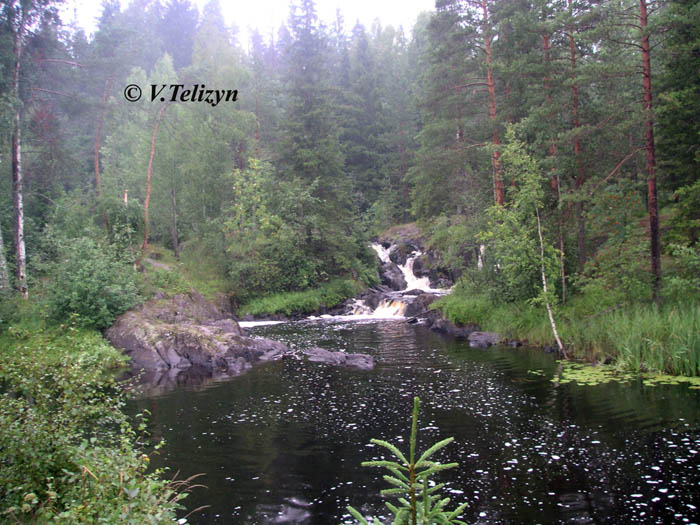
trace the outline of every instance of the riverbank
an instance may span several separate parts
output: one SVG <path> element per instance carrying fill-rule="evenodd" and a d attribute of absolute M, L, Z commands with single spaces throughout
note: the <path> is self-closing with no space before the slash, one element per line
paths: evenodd
<path fill-rule="evenodd" d="M 583 295 L 558 308 L 556 318 L 559 333 L 570 357 L 594 363 L 607 363 L 622 371 L 690 376 L 700 376 L 700 304 L 693 302 L 681 304 L 669 304 L 661 308 L 651 305 L 606 304 L 598 298 Z M 484 330 L 497 332 L 508 338 L 543 347 L 556 347 L 551 327 L 544 307 L 523 303 L 495 303 L 484 295 L 475 294 L 463 286 L 457 286 L 451 294 L 435 302 L 433 306 L 448 320 L 458 325 L 475 325 Z"/>
<path fill-rule="evenodd" d="M 348 279 L 334 279 L 328 283 L 316 288 L 300 291 L 278 293 L 254 299 L 243 305 L 238 311 L 239 316 L 261 316 L 268 317 L 273 316 L 294 317 L 305 316 L 316 313 L 324 313 L 361 292 L 364 287 L 361 283 Z"/>
<path fill-rule="evenodd" d="M 53 325 L 44 322 L 37 307 L 24 303 L 24 316 L 0 334 L 0 449 L 3 457 L 0 472 L 0 515 L 9 521 L 20 523 L 94 523 L 173 523 L 187 484 L 164 481 L 161 471 L 146 473 L 150 458 L 146 451 L 158 449 L 159 445 L 146 449 L 143 416 L 138 416 L 136 429 L 123 411 L 125 394 L 114 379 L 115 374 L 129 359 L 106 342 L 98 331 L 79 327 L 69 322 Z"/>

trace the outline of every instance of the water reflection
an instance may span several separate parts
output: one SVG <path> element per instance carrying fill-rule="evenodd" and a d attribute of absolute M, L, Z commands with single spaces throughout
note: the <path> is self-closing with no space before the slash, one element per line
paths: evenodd
<path fill-rule="evenodd" d="M 254 334 L 279 339 L 297 347 L 317 346 L 373 354 L 378 363 L 372 372 L 343 369 L 291 360 L 269 363 L 229 381 L 182 388 L 161 395 L 135 400 L 133 410 L 150 409 L 152 433 L 167 440 L 164 455 L 153 462 L 160 466 L 166 465 L 186 476 L 205 471 L 208 488 L 185 499 L 189 509 L 208 503 L 211 507 L 190 517 L 192 523 L 284 523 L 319 524 L 340 523 L 347 503 L 369 514 L 387 514 L 377 492 L 385 486 L 373 470 L 360 467 L 361 461 L 380 456 L 382 451 L 367 444 L 373 436 L 397 443 L 407 437 L 412 396 L 419 395 L 424 400 L 420 424 L 423 444 L 452 435 L 456 439 L 442 457 L 459 461 L 461 466 L 443 477 L 454 501 L 470 501 L 465 520 L 471 523 L 630 523 L 692 522 L 700 504 L 699 424 L 698 393 L 684 385 L 649 387 L 613 383 L 589 388 L 550 382 L 558 364 L 548 355 L 524 349 L 470 349 L 466 344 L 438 337 L 425 329 L 400 322 L 334 323 L 311 322 L 258 327 Z"/>

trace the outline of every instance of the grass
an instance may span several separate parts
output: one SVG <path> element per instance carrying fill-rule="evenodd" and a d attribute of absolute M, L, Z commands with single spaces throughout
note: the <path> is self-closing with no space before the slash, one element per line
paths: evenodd
<path fill-rule="evenodd" d="M 254 299 L 241 307 L 239 311 L 240 315 L 251 315 L 256 316 L 270 314 L 281 314 L 285 315 L 313 313 L 323 307 L 330 308 L 337 305 L 346 299 L 355 296 L 360 290 L 362 285 L 355 281 L 340 279 L 335 279 L 317 288 L 302 291 L 286 292 Z"/>
<path fill-rule="evenodd" d="M 628 305 L 615 303 L 616 297 L 605 298 L 578 296 L 565 306 L 559 306 L 556 318 L 561 338 L 569 353 L 575 358 L 593 362 L 612 362 L 616 369 L 623 371 L 678 375 L 693 377 L 700 376 L 700 304 L 693 302 L 667 305 L 661 308 L 648 304 Z M 494 331 L 510 338 L 523 340 L 536 345 L 554 345 L 552 332 L 545 309 L 525 303 L 493 303 L 486 295 L 472 294 L 459 286 L 452 294 L 437 301 L 433 307 L 439 309 L 446 318 L 457 324 L 476 324 L 483 330 Z"/>

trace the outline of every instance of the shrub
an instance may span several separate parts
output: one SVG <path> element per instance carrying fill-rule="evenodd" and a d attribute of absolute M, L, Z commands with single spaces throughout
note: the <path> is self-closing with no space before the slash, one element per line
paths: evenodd
<path fill-rule="evenodd" d="M 433 445 L 421 454 L 416 452 L 417 440 L 417 426 L 420 398 L 414 397 L 409 453 L 408 458 L 395 446 L 383 440 L 371 439 L 372 443 L 383 447 L 390 451 L 397 461 L 381 460 L 363 462 L 362 466 L 386 468 L 390 474 L 383 477 L 392 487 L 381 491 L 381 495 L 398 497 L 398 505 L 387 502 L 386 506 L 394 516 L 394 524 L 426 525 L 435 524 L 447 525 L 456 524 L 467 525 L 462 521 L 457 519 L 467 506 L 465 502 L 452 511 L 447 511 L 446 506 L 450 503 L 450 498 L 440 496 L 440 490 L 445 487 L 443 483 L 435 484 L 431 479 L 436 473 L 459 466 L 455 463 L 443 464 L 429 459 L 437 452 L 452 442 L 454 438 L 447 438 Z M 369 521 L 350 505 L 347 509 L 360 525 L 369 525 Z M 381 525 L 375 517 L 371 522 L 374 525 Z"/>
<path fill-rule="evenodd" d="M 160 473 L 146 474 L 149 457 L 136 447 L 138 433 L 146 427 L 142 419 L 135 430 L 122 411 L 124 396 L 122 389 L 104 370 L 124 363 L 125 357 L 105 342 L 97 332 L 70 325 L 47 329 L 11 326 L 0 342 L 0 383 L 4 387 L 0 396 L 0 519 L 18 523 L 122 523 L 126 524 L 173 523 L 185 485 L 168 483 L 159 478 Z"/>
<path fill-rule="evenodd" d="M 49 286 L 48 308 L 50 316 L 59 320 L 67 318 L 72 314 L 78 314 L 80 324 L 100 329 L 110 326 L 116 317 L 139 302 L 139 296 L 135 282 L 135 275 L 132 269 L 118 257 L 114 248 L 109 246 L 103 246 L 88 237 L 66 240 L 60 244 L 58 261 L 49 266 L 52 281 Z"/>

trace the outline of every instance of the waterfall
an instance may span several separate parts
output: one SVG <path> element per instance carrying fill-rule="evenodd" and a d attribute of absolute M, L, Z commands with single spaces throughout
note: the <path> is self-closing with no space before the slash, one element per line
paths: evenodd
<path fill-rule="evenodd" d="M 349 309 L 349 315 L 368 315 L 372 313 L 372 311 L 370 307 L 366 305 L 365 301 L 358 299 L 354 299 L 352 304 Z"/>
<path fill-rule="evenodd" d="M 430 281 L 427 276 L 419 278 L 413 273 L 413 266 L 416 259 L 422 255 L 422 252 L 418 251 L 413 253 L 410 257 L 408 257 L 405 265 L 397 265 L 402 272 L 407 283 L 407 287 L 403 290 L 406 291 L 417 289 L 427 292 L 431 292 L 438 291 L 432 289 L 430 285 Z"/>
<path fill-rule="evenodd" d="M 380 244 L 376 243 L 372 243 L 371 246 L 377 254 L 380 259 L 382 263 L 390 262 L 390 249 L 385 248 Z"/>
<path fill-rule="evenodd" d="M 403 317 L 407 304 L 397 299 L 384 299 L 379 304 L 372 314 L 372 317 L 383 318 Z"/>
<path fill-rule="evenodd" d="M 429 277 L 426 276 L 419 278 L 413 272 L 414 261 L 424 253 L 418 251 L 414 251 L 408 256 L 405 265 L 396 265 L 402 273 L 407 284 L 406 288 L 401 291 L 406 291 L 418 289 L 427 293 L 442 294 L 447 294 L 451 290 L 447 289 L 432 288 L 430 282 Z M 383 264 L 391 262 L 390 256 L 391 248 L 384 248 L 380 243 L 372 243 L 371 246 L 377 254 Z"/>

